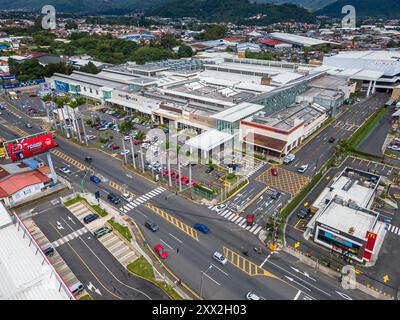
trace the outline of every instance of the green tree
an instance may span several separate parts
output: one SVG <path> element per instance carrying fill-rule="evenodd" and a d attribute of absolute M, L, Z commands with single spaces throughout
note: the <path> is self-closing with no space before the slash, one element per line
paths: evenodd
<path fill-rule="evenodd" d="M 178 57 L 181 58 L 186 58 L 191 57 L 195 54 L 194 53 L 191 47 L 186 45 L 181 45 L 179 48 L 178 53 Z"/>
<path fill-rule="evenodd" d="M 136 133 L 135 139 L 139 141 L 143 141 L 146 137 L 146 136 L 145 132 L 144 132 L 140 130 Z"/>
<path fill-rule="evenodd" d="M 174 35 L 170 34 L 165 34 L 161 36 L 160 41 L 160 45 L 166 49 L 170 49 L 170 50 L 176 46 L 177 42 L 177 41 Z"/>
<path fill-rule="evenodd" d="M 88 73 L 95 74 L 99 73 L 101 70 L 101 69 L 96 67 L 94 63 L 90 61 L 89 63 L 84 66 L 83 65 L 80 69 L 80 71 Z"/>

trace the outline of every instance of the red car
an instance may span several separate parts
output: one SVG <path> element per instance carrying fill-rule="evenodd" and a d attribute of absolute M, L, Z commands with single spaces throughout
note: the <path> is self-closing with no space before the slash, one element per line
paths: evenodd
<path fill-rule="evenodd" d="M 191 184 L 192 187 L 199 185 L 198 182 L 194 181 L 192 181 Z"/>
<path fill-rule="evenodd" d="M 112 150 L 118 150 L 121 148 L 119 146 L 115 145 L 111 145 L 110 148 Z"/>
<path fill-rule="evenodd" d="M 167 176 L 169 172 L 168 169 L 164 169 L 164 176 Z"/>
<path fill-rule="evenodd" d="M 173 178 L 177 176 L 177 175 L 173 170 L 171 173 L 171 177 Z"/>
<path fill-rule="evenodd" d="M 159 255 L 161 259 L 166 259 L 168 256 L 168 252 L 164 250 L 163 246 L 159 244 L 155 245 L 154 249 L 158 255 Z"/>
<path fill-rule="evenodd" d="M 247 214 L 246 218 L 246 222 L 248 226 L 250 226 L 254 224 L 254 215 L 252 214 Z"/>
<path fill-rule="evenodd" d="M 38 96 L 34 93 L 30 93 L 29 96 L 30 97 L 36 97 Z"/>
<path fill-rule="evenodd" d="M 271 170 L 271 172 L 273 176 L 277 176 L 278 174 L 278 169 L 276 167 L 272 167 Z"/>
<path fill-rule="evenodd" d="M 140 140 L 134 139 L 133 143 L 135 144 L 133 145 L 138 145 L 142 143 L 142 141 Z"/>

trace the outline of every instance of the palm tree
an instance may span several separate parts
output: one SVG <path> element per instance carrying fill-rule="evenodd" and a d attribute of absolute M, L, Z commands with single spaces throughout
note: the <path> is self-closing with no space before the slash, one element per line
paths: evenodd
<path fill-rule="evenodd" d="M 135 139 L 139 141 L 143 141 L 146 137 L 146 136 L 145 132 L 139 130 L 136 135 L 135 138 Z"/>

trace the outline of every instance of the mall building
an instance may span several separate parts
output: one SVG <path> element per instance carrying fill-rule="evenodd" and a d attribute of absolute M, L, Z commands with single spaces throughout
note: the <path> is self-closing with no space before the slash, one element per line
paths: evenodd
<path fill-rule="evenodd" d="M 227 133 L 220 137 L 221 145 L 233 139 L 251 144 L 259 148 L 259 152 L 279 158 L 297 146 L 302 139 L 319 127 L 329 115 L 336 115 L 344 101 L 352 91 L 352 85 L 346 78 L 329 75 L 323 71 L 317 72 L 315 66 L 293 63 L 240 58 L 223 53 L 221 54 L 204 54 L 201 59 L 195 58 L 163 61 L 141 65 L 130 63 L 106 68 L 96 75 L 74 71 L 71 75 L 55 74 L 46 80 L 50 87 L 69 94 L 87 97 L 109 107 L 120 108 L 130 113 L 134 113 L 162 124 L 171 125 L 178 130 L 187 130 L 200 135 L 212 130 Z M 207 143 L 209 135 L 190 142 L 190 146 L 199 146 L 204 155 L 217 147 L 213 142 Z M 260 142 L 241 137 L 242 132 L 247 135 L 250 128 L 249 123 L 255 123 L 252 127 L 258 135 L 267 137 Z M 277 149 L 275 140 L 281 140 Z"/>

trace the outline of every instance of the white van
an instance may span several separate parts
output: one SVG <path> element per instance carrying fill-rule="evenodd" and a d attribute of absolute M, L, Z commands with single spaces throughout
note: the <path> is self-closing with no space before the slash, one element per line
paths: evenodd
<path fill-rule="evenodd" d="M 70 289 L 72 293 L 76 296 L 83 292 L 84 288 L 83 284 L 79 281 L 74 284 L 70 286 Z"/>

